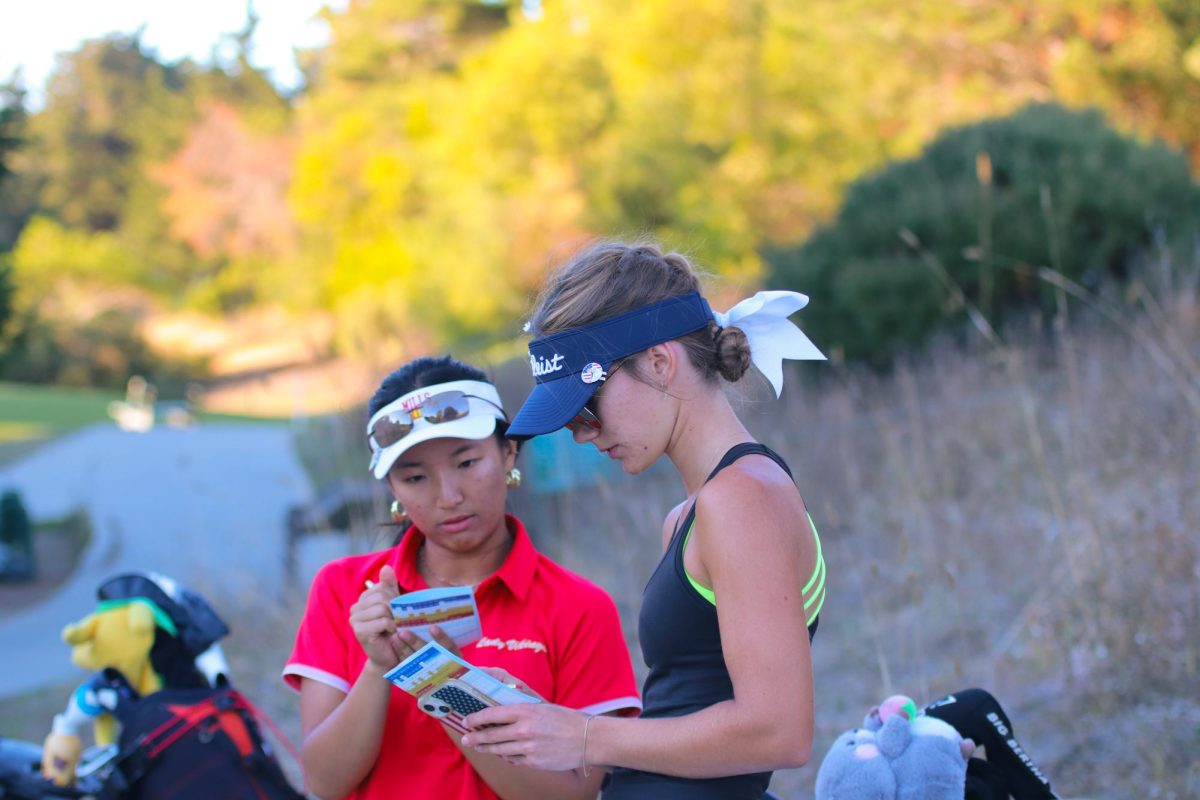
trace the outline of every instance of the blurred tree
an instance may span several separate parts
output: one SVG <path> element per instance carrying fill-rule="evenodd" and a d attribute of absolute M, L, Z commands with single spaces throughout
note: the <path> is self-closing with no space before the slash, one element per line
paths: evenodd
<path fill-rule="evenodd" d="M 258 18 L 251 7 L 242 30 L 225 36 L 235 46 L 231 59 L 194 73 L 190 93 L 195 117 L 178 150 L 167 160 L 149 165 L 146 172 L 165 191 L 161 209 L 168 222 L 171 239 L 186 244 L 191 262 L 187 298 L 190 304 L 213 312 L 262 300 L 286 302 L 292 294 L 288 263 L 295 255 L 293 215 L 286 198 L 294 157 L 293 110 L 290 102 L 251 61 Z"/>
<path fill-rule="evenodd" d="M 1185 156 L 1160 142 L 1144 145 L 1109 128 L 1098 111 L 1071 111 L 1056 105 L 1032 105 L 1011 116 L 950 130 L 935 139 L 918 158 L 896 162 L 851 184 L 837 218 L 800 246 L 770 251 L 773 285 L 795 287 L 821 299 L 805 312 L 806 327 L 825 347 L 841 349 L 847 357 L 885 365 L 898 350 L 921 343 L 943 322 L 962 319 L 963 309 L 945 283 L 946 278 L 994 323 L 1005 309 L 1053 304 L 1052 288 L 1034 274 L 1046 266 L 1091 287 L 1127 279 L 1130 269 L 1158 242 L 1178 241 L 1185 248 L 1200 238 L 1200 187 L 1189 176 Z"/>
<path fill-rule="evenodd" d="M 42 207 L 68 226 L 94 232 L 118 230 L 127 214 L 136 185 L 143 181 L 138 169 L 150 160 L 164 157 L 177 147 L 191 115 L 185 92 L 187 76 L 183 68 L 162 64 L 142 47 L 139 32 L 131 35 L 119 34 L 84 43 L 79 50 L 62 56 L 47 85 L 45 109 L 32 119 L 32 131 L 38 141 L 40 165 L 47 178 L 41 199 Z"/>
<path fill-rule="evenodd" d="M 19 130 L 25 115 L 23 95 L 19 87 L 11 83 L 0 84 L 0 183 L 13 172 L 8 165 L 10 154 L 17 149 L 21 141 Z"/>
<path fill-rule="evenodd" d="M 1093 2 L 1078 1 L 1066 3 L 1070 12 L 1063 21 L 1065 29 L 1052 50 L 1055 64 L 1051 85 L 1055 96 L 1070 104 L 1102 106 L 1116 125 L 1146 138 L 1158 137 L 1187 152 L 1194 167 L 1200 166 L 1200 70 L 1189 69 L 1189 59 L 1200 59 L 1200 5 L 1193 0 L 1133 0 Z"/>
<path fill-rule="evenodd" d="M 11 273 L 11 269 L 8 265 L 4 256 L 0 254 L 0 353 L 8 346 L 4 335 L 10 318 L 12 314 L 13 302 L 13 291 Z"/>
<path fill-rule="evenodd" d="M 37 158 L 33 167 L 40 176 L 40 215 L 56 220 L 64 236 L 112 238 L 122 252 L 122 268 L 113 272 L 92 271 L 92 277 L 111 283 L 131 283 L 176 300 L 210 292 L 208 284 L 232 256 L 219 248 L 194 251 L 187 223 L 179 223 L 182 186 L 198 189 L 198 183 L 182 181 L 183 164 L 195 164 L 196 142 L 213 137 L 213 108 L 228 108 L 226 129 L 245 133 L 243 137 L 283 137 L 291 122 L 290 104 L 248 60 L 256 19 L 250 17 L 243 30 L 232 36 L 237 50 L 229 62 L 200 67 L 189 61 L 166 65 L 143 46 L 139 34 L 116 34 L 83 44 L 80 49 L 62 57 L 47 86 L 45 109 L 31 118 L 30 127 Z M 289 147 L 277 151 L 263 145 L 252 156 L 269 158 L 276 174 L 289 157 Z M 276 201 L 271 209 L 285 218 L 272 223 L 280 228 L 288 228 L 287 211 Z M 203 176 L 209 181 L 220 184 L 231 172 Z M 44 226 L 30 233 L 45 240 L 50 229 Z M 50 249 L 61 253 L 76 245 L 65 242 Z M 72 273 L 87 272 L 90 264 L 80 263 Z M 244 149 L 237 166 L 248 166 Z M 46 260 L 36 257 L 23 259 L 27 264 Z M 225 156 L 213 160 L 218 172 Z M 259 220 L 267 209 L 257 210 Z"/>
<path fill-rule="evenodd" d="M 253 66 L 251 59 L 255 45 L 254 37 L 260 20 L 252 6 L 248 3 L 247 18 L 241 30 L 222 37 L 233 44 L 233 57 L 226 61 L 217 61 L 197 73 L 193 81 L 198 87 L 192 92 L 201 110 L 209 103 L 218 102 L 239 110 L 248 126 L 256 131 L 273 134 L 281 133 L 290 128 L 293 119 L 291 102 L 271 82 L 265 72 Z"/>
<path fill-rule="evenodd" d="M 21 201 L 21 192 L 15 189 L 12 162 L 14 156 L 23 142 L 26 116 L 24 104 L 24 93 L 18 77 L 0 85 L 0 350 L 4 345 L 4 333 L 12 312 L 13 294 L 12 271 L 5 254 L 11 247 L 17 231 L 23 223 L 24 205 Z"/>
<path fill-rule="evenodd" d="M 505 143 L 474 139 L 468 149 L 459 149 L 446 134 L 458 104 L 459 66 L 508 27 L 508 12 L 502 5 L 428 0 L 385 0 L 355 5 L 331 19 L 333 37 L 312 92 L 301 109 L 301 144 L 291 198 L 305 231 L 301 241 L 308 260 L 293 270 L 294 284 L 338 312 L 341 348 L 387 360 L 391 353 L 388 343 L 406 339 L 411 349 L 442 340 L 495 332 L 501 321 L 514 319 L 513 291 L 505 271 L 504 240 L 499 224 L 500 198 L 470 171 L 470 165 L 504 153 Z"/>
<path fill-rule="evenodd" d="M 210 304 L 219 307 L 272 295 L 262 281 L 270 264 L 284 262 L 295 253 L 294 228 L 285 193 L 291 180 L 292 140 L 286 133 L 272 134 L 252 130 L 237 109 L 223 101 L 209 104 L 177 153 L 165 163 L 152 167 L 149 173 L 167 189 L 162 209 L 170 222 L 171 235 L 188 246 L 197 263 L 193 270 L 193 283 L 209 288 Z"/>
<path fill-rule="evenodd" d="M 26 91 L 20 76 L 15 76 L 6 83 L 0 83 L 0 253 L 7 251 L 15 244 L 21 230 L 36 208 L 37 185 L 28 174 L 31 158 L 28 145 L 29 135 L 29 113 L 26 108 Z"/>
<path fill-rule="evenodd" d="M 68 253 L 87 255 L 66 269 L 150 288 L 164 296 L 216 309 L 266 299 L 335 309 L 343 349 L 385 357 L 397 347 L 453 341 L 459 348 L 508 339 L 553 256 L 589 236 L 649 234 L 688 251 L 723 279 L 747 290 L 764 274 L 764 249 L 793 247 L 836 212 L 847 184 L 889 161 L 911 157 L 945 128 L 1011 112 L 1033 100 L 1100 106 L 1122 130 L 1175 143 L 1200 164 L 1200 17 L 1192 0 L 1062 0 L 896 4 L 878 0 L 691 0 L 518 2 L 513 0 L 366 0 L 329 13 L 332 42 L 305 65 L 310 85 L 299 114 L 250 63 L 257 20 L 251 15 L 215 65 L 163 64 L 132 34 L 92 42 L 63 58 L 48 90 L 46 108 L 28 122 L 37 149 L 21 178 L 39 197 L 39 222 L 15 259 L 28 268 L 62 269 Z"/>
<path fill-rule="evenodd" d="M 0 353 L 0 379 L 10 381 L 59 384 L 68 386 L 122 388 L 132 374 L 143 374 L 160 386 L 180 387 L 188 373 L 202 365 L 170 363 L 153 352 L 140 334 L 137 314 L 118 306 L 106 308 L 83 320 L 76 316 L 67 317 L 54 312 L 24 313 L 15 328 L 11 346 Z"/>
<path fill-rule="evenodd" d="M 835 212 L 845 185 L 888 160 L 912 156 L 941 130 L 1058 96 L 1071 104 L 1100 104 L 1126 129 L 1195 149 L 1200 141 L 1195 85 L 1182 57 L 1195 22 L 1184 0 L 1048 0 L 1044 2 L 898 4 L 875 0 L 819 0 L 801 5 L 780 0 L 659 0 L 544 3 L 538 14 L 523 17 L 517 4 L 375 0 L 331 15 L 333 42 L 320 59 L 302 114 L 300 151 L 292 194 L 309 260 L 300 273 L 339 314 L 345 346 L 365 350 L 411 335 L 473 341 L 506 337 L 553 254 L 594 233 L 622 235 L 649 233 L 687 251 L 734 283 L 754 284 L 763 273 L 762 248 L 794 245 Z"/>
<path fill-rule="evenodd" d="M 120 287 L 138 287 L 171 304 L 190 303 L 215 308 L 250 297 L 265 273 L 283 279 L 275 260 L 288 255 L 278 247 L 291 230 L 290 213 L 282 199 L 289 172 L 291 105 L 249 61 L 255 22 L 251 16 L 243 30 L 232 36 L 236 50 L 222 62 L 215 47 L 213 64 L 163 63 L 142 45 L 140 33 L 110 35 L 62 56 L 47 86 L 45 108 L 28 119 L 29 142 L 14 179 L 33 189 L 37 213 L 23 228 L 10 258 L 17 287 L 15 321 L 0 371 L 20 379 L 119 384 L 128 376 L 123 370 L 144 369 L 154 361 L 136 329 L 146 293 L 120 291 Z"/>
<path fill-rule="evenodd" d="M 188 66 L 162 64 L 142 46 L 139 32 L 131 35 L 117 34 L 83 44 L 79 50 L 62 56 L 46 87 L 45 108 L 31 118 L 30 129 L 36 151 L 36 171 L 41 175 L 40 213 L 55 219 L 65 228 L 82 235 L 109 234 L 116 236 L 131 265 L 112 277 L 110 282 L 129 281 L 164 293 L 177 290 L 189 270 L 185 250 L 169 239 L 160 207 L 162 193 L 145 172 L 148 165 L 162 159 L 177 148 L 193 115 L 188 94 Z"/>
<path fill-rule="evenodd" d="M 27 224 L 11 257 L 14 270 L 20 281 L 24 304 L 36 306 L 40 299 L 51 295 L 63 281 L 83 282 L 95 286 L 113 286 L 136 283 L 140 277 L 137 259 L 122 247 L 118 234 L 111 231 L 92 232 L 85 229 L 68 227 L 48 217 L 36 216 Z"/>

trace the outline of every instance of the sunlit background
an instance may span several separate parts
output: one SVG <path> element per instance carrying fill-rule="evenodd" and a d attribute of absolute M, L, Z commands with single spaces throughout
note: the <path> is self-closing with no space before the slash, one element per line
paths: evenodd
<path fill-rule="evenodd" d="M 710 273 L 708 294 L 718 309 L 761 287 L 802 290 L 813 302 L 795 318 L 832 360 L 792 371 L 780 404 L 755 385 L 733 391 L 753 431 L 788 457 L 825 543 L 830 594 L 815 643 L 818 739 L 812 765 L 775 776 L 781 798 L 809 798 L 824 749 L 884 696 L 901 691 L 921 701 L 978 684 L 1004 702 L 1024 744 L 1065 798 L 1200 797 L 1200 293 L 1200 5 L 1193 0 L 813 0 L 595 0 L 348 0 L 331 4 L 260 1 L 189 6 L 162 3 L 0 5 L 0 494 L 0 653 L 0 735 L 40 741 L 78 678 L 57 631 L 90 610 L 98 580 L 118 569 L 160 569 L 206 593 L 231 622 L 235 680 L 298 739 L 297 705 L 278 678 L 313 571 L 327 558 L 389 543 L 383 492 L 366 479 L 362 406 L 381 377 L 408 358 L 449 352 L 489 368 L 511 410 L 530 386 L 520 326 L 548 269 L 593 237 L 648 237 L 685 252 Z M 642 583 L 656 560 L 660 519 L 684 494 L 668 467 L 631 480 L 557 435 L 534 441 L 520 457 L 528 480 L 512 501 L 542 548 L 615 594 L 631 642 Z"/>

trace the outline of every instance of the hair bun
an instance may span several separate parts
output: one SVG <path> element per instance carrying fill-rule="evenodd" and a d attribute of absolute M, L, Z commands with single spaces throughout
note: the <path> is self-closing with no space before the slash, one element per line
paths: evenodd
<path fill-rule="evenodd" d="M 731 326 L 717 329 L 714 333 L 714 342 L 716 354 L 717 370 L 724 379 L 730 382 L 736 382 L 744 375 L 751 365 L 751 353 L 749 343 L 744 331 L 737 327 Z"/>

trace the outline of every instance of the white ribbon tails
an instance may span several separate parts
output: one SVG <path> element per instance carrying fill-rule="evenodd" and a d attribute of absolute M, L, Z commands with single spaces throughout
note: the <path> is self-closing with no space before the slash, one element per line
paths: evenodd
<path fill-rule="evenodd" d="M 714 319 L 720 327 L 737 327 L 745 333 L 750 347 L 752 362 L 773 386 L 777 397 L 781 396 L 783 385 L 782 360 L 826 360 L 826 357 L 788 317 L 808 304 L 809 298 L 804 294 L 788 291 L 761 291 L 739 302 L 724 313 L 714 311 Z"/>

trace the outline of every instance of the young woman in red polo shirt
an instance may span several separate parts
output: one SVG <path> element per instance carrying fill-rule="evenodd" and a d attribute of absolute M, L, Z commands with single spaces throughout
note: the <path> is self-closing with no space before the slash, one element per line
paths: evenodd
<path fill-rule="evenodd" d="M 310 789 L 321 798 L 562 798 L 595 798 L 601 777 L 578 768 L 546 773 L 462 746 L 459 735 L 418 709 L 415 699 L 389 684 L 382 675 L 425 643 L 410 632 L 397 630 L 387 601 L 403 592 L 443 585 L 474 585 L 484 637 L 460 651 L 465 659 L 481 667 L 499 668 L 550 701 L 591 714 L 635 713 L 639 706 L 631 664 L 614 603 L 604 591 L 537 553 L 519 520 L 504 513 L 507 490 L 519 481 L 516 445 L 504 438 L 508 423 L 495 388 L 479 370 L 446 357 L 418 359 L 387 376 L 368 405 L 372 474 L 386 482 L 410 525 L 394 548 L 340 559 L 325 565 L 314 579 L 294 650 L 284 670 L 284 679 L 300 691 L 304 770 Z M 453 640 L 438 634 L 439 642 L 455 651 Z"/>
<path fill-rule="evenodd" d="M 753 440 L 724 395 L 719 380 L 737 381 L 753 362 L 779 392 L 782 386 L 781 358 L 824 359 L 788 317 L 808 301 L 794 292 L 762 292 L 722 314 L 714 313 L 700 293 L 698 278 L 686 258 L 650 246 L 607 243 L 589 248 L 552 276 L 532 317 L 530 352 L 537 385 L 510 426 L 509 436 L 518 440 L 568 426 L 579 443 L 591 443 L 634 475 L 667 455 L 680 475 L 688 496 L 666 517 L 662 530 L 664 555 L 645 588 L 639 622 L 640 641 L 649 672 L 643 691 L 644 712 L 637 720 L 599 717 L 547 703 L 488 708 L 466 719 L 473 729 L 463 741 L 479 751 L 550 770 L 612 767 L 603 800 L 754 800 L 765 794 L 773 769 L 798 767 L 809 759 L 813 734 L 813 683 L 810 641 L 824 597 L 824 567 L 817 535 L 786 465 L 774 452 Z"/>

